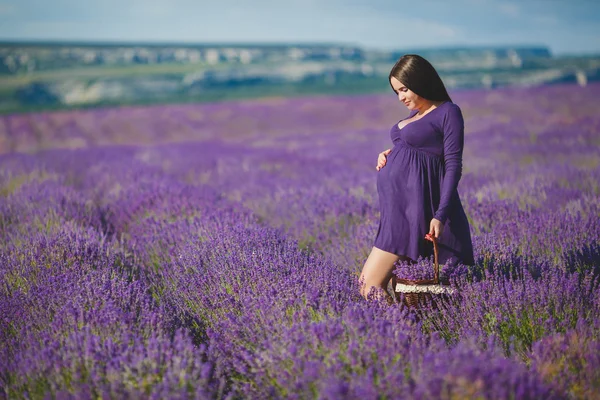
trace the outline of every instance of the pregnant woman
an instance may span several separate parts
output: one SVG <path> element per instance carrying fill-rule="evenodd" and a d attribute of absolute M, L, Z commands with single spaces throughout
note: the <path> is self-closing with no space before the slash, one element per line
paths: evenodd
<path fill-rule="evenodd" d="M 409 116 L 399 121 L 391 127 L 390 135 L 394 146 L 379 154 L 376 168 L 378 172 L 377 185 L 380 207 L 380 222 L 371 252 L 364 265 L 360 278 L 361 282 L 360 293 L 366 299 L 372 287 L 383 289 L 376 291 L 376 298 L 384 295 L 389 303 L 393 301 L 386 288 L 393 275 L 394 264 L 399 260 L 414 263 L 419 256 L 428 257 L 433 253 L 433 244 L 425 240 L 425 235 L 429 233 L 438 240 L 439 265 L 461 263 L 467 265 L 473 265 L 473 251 L 468 220 L 463 209 L 457 188 L 462 172 L 462 159 L 464 139 L 464 123 L 461 110 L 458 105 L 452 102 L 440 77 L 432 65 L 425 59 L 417 55 L 408 54 L 401 57 L 394 65 L 389 75 L 389 81 L 400 102 L 410 110 Z"/>

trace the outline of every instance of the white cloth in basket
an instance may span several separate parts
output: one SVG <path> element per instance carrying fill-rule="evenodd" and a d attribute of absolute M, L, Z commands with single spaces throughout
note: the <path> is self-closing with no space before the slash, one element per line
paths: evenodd
<path fill-rule="evenodd" d="M 423 293 L 446 294 L 453 294 L 457 290 L 447 285 L 433 285 L 435 284 L 427 285 L 410 285 L 398 283 L 397 282 L 395 290 L 396 292 L 405 293 Z"/>

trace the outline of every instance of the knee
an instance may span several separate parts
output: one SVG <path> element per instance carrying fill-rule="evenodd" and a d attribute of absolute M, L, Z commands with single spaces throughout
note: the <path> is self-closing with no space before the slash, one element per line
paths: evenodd
<path fill-rule="evenodd" d="M 360 295 L 364 297 L 365 295 L 365 288 L 366 284 L 364 275 L 361 275 L 359 279 L 359 291 Z"/>
<path fill-rule="evenodd" d="M 378 282 L 372 281 L 368 279 L 363 279 L 365 280 L 361 281 L 359 289 L 360 295 L 366 299 L 369 293 L 375 288 L 375 290 L 381 289 L 385 290 L 383 286 Z"/>
<path fill-rule="evenodd" d="M 360 295 L 366 298 L 368 292 L 373 285 L 371 281 L 365 275 L 361 275 L 360 279 L 359 280 L 359 291 Z"/>
<path fill-rule="evenodd" d="M 386 289 L 382 286 L 380 285 L 375 284 L 371 285 L 364 285 L 361 289 L 361 295 L 364 299 L 368 300 L 370 298 L 374 298 L 389 297 L 389 294 L 388 294 Z"/>
<path fill-rule="evenodd" d="M 371 292 L 372 288 L 377 287 L 374 285 L 369 285 L 365 284 L 361 286 L 360 295 L 366 299 L 369 293 Z"/>

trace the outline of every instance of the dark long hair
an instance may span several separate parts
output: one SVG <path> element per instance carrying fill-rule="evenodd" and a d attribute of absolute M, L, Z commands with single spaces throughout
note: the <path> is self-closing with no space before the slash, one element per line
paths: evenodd
<path fill-rule="evenodd" d="M 452 101 L 440 77 L 435 69 L 427 60 L 420 56 L 415 54 L 405 54 L 395 63 L 390 72 L 388 80 L 394 91 L 391 81 L 392 76 L 399 80 L 409 89 L 418 95 L 430 101 L 443 101 L 445 100 Z"/>

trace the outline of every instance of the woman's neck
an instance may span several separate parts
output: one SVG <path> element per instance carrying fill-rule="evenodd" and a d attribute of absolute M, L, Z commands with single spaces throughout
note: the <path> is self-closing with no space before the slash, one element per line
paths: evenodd
<path fill-rule="evenodd" d="M 417 116 L 421 116 L 431 111 L 444 102 L 445 101 L 428 101 L 416 109 L 418 110 L 416 114 Z"/>

